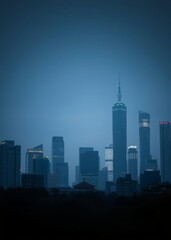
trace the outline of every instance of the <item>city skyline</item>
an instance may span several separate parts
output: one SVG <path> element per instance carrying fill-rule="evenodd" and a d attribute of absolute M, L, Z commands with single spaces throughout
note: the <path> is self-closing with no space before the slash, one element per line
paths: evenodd
<path fill-rule="evenodd" d="M 79 161 L 79 147 L 92 147 L 99 152 L 101 169 L 104 165 L 105 147 L 112 143 L 112 107 L 117 98 L 118 81 L 120 76 L 123 100 L 127 107 L 127 146 L 136 145 L 139 154 L 138 115 L 139 110 L 150 113 L 150 121 L 151 153 L 153 159 L 160 160 L 159 128 L 159 121 L 171 121 L 170 103 L 171 99 L 170 93 L 171 87 L 171 58 L 171 31 L 170 27 L 171 19 L 170 13 L 171 7 L 170 1 L 152 1 L 128 1 L 124 0 L 118 1 L 76 1 L 8 1 L 0 2 L 2 28 L 0 68 L 1 66 L 0 97 L 1 120 L 0 129 L 0 140 L 14 140 L 17 145 L 21 145 L 21 165 L 24 172 L 25 154 L 28 148 L 42 144 L 44 148 L 44 153 L 51 161 L 51 140 L 53 136 L 63 136 L 65 143 L 65 159 L 69 166 L 70 172 L 70 184 L 75 180 L 74 170 Z"/>

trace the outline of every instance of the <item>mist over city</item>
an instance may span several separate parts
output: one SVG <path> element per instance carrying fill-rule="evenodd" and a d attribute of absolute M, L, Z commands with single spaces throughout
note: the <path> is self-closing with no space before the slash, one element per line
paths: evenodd
<path fill-rule="evenodd" d="M 0 192 L 3 216 L 8 216 L 10 220 L 9 227 L 16 216 L 18 224 L 27 232 L 26 226 L 22 223 L 22 219 L 28 224 L 33 220 L 31 233 L 39 231 L 43 227 L 47 226 L 46 233 L 60 227 L 59 235 L 67 228 L 76 237 L 74 230 L 88 238 L 92 236 L 110 236 L 110 228 L 112 233 L 122 237 L 127 237 L 124 232 L 128 232 L 128 237 L 134 237 L 138 234 L 145 238 L 147 233 L 152 234 L 152 229 L 160 229 L 159 233 L 168 232 L 164 221 L 160 226 L 160 220 L 165 212 L 170 212 L 169 202 L 171 195 L 171 107 L 171 0 L 0 0 L 1 35 L 0 40 L 0 107 L 1 111 L 0 132 Z M 58 214 L 64 224 L 55 221 Z M 4 225 L 5 233 L 8 228 L 6 219 Z M 39 228 L 32 227 L 39 220 Z M 75 213 L 76 219 L 72 223 L 72 217 Z M 154 226 L 148 226 L 151 220 Z M 113 220 L 115 215 L 118 220 Z"/>

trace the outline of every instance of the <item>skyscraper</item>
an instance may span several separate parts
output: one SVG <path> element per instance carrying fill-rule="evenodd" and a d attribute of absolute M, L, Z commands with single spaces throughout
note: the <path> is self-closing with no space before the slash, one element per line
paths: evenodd
<path fill-rule="evenodd" d="M 41 160 L 41 158 L 37 159 L 39 158 L 36 159 L 35 157 L 34 161 L 33 166 L 34 164 L 34 172 L 32 173 L 36 174 L 39 174 L 43 176 L 43 185 L 46 189 L 48 187 L 48 183 L 49 167 L 49 160 L 47 156 L 45 158 L 44 156 Z"/>
<path fill-rule="evenodd" d="M 171 132 L 170 123 L 167 121 L 160 121 L 159 125 L 160 127 L 160 159 L 161 177 L 161 181 L 164 182 L 170 182 L 171 184 Z"/>
<path fill-rule="evenodd" d="M 80 176 L 80 182 L 84 180 L 89 183 L 93 185 L 97 188 L 98 188 L 98 184 L 99 168 L 99 156 L 98 151 L 94 151 L 94 149 L 93 148 L 85 147 L 80 147 L 79 150 L 79 158 Z"/>
<path fill-rule="evenodd" d="M 34 159 L 43 159 L 43 144 L 41 144 L 37 146 L 36 147 L 27 149 L 26 156 L 25 169 L 26 173 L 32 173 L 30 174 L 34 173 Z"/>
<path fill-rule="evenodd" d="M 118 94 L 118 101 L 114 104 L 112 108 L 113 126 L 113 165 L 114 181 L 116 181 L 118 177 L 121 177 L 126 174 L 127 170 L 127 163 L 126 159 L 127 153 L 127 108 L 125 104 L 121 102 L 121 90 L 120 85 L 119 83 Z"/>
<path fill-rule="evenodd" d="M 20 185 L 20 174 L 21 154 L 21 147 L 17 145 L 16 146 L 14 141 L 2 141 L 0 144 L 0 186 L 1 186 L 5 188 L 10 188 L 19 187 Z"/>
<path fill-rule="evenodd" d="M 66 162 L 64 162 L 64 142 L 63 137 L 59 136 L 55 136 L 53 137 L 52 138 L 52 175 L 53 173 L 56 177 L 56 187 L 68 187 L 69 172 L 68 167 L 68 163 Z"/>
<path fill-rule="evenodd" d="M 138 180 L 138 159 L 137 150 L 137 146 L 129 146 L 128 149 L 128 174 L 131 174 L 132 180 Z"/>
<path fill-rule="evenodd" d="M 113 181 L 113 146 L 111 143 L 110 145 L 105 147 L 105 166 L 107 169 L 107 181 Z"/>
<path fill-rule="evenodd" d="M 144 171 L 147 169 L 147 162 L 150 158 L 151 160 L 150 149 L 150 114 L 142 111 L 139 111 L 139 139 L 140 157 L 140 174 L 145 172 Z"/>
<path fill-rule="evenodd" d="M 52 171 L 53 173 L 56 172 L 56 165 L 59 164 L 64 163 L 64 144 L 63 137 L 58 136 L 54 136 L 52 139 Z"/>

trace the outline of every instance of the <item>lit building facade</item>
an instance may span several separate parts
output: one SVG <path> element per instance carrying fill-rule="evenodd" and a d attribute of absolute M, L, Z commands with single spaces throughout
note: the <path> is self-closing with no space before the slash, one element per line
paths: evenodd
<path fill-rule="evenodd" d="M 107 181 L 113 181 L 113 146 L 111 143 L 110 145 L 105 147 L 105 166 L 107 169 Z"/>
<path fill-rule="evenodd" d="M 151 160 L 150 147 L 150 114 L 142 111 L 139 111 L 139 139 L 140 157 L 140 174 L 145 172 L 144 171 L 147 169 L 147 162 L 150 158 Z"/>
<path fill-rule="evenodd" d="M 30 173 L 31 174 L 35 172 L 34 167 L 34 160 L 37 159 L 43 159 L 43 144 L 41 144 L 37 146 L 32 148 L 27 149 L 26 156 L 25 167 L 25 171 L 26 173 Z"/>
<path fill-rule="evenodd" d="M 138 161 L 137 146 L 129 146 L 128 149 L 128 174 L 131 174 L 132 180 L 138 180 Z"/>

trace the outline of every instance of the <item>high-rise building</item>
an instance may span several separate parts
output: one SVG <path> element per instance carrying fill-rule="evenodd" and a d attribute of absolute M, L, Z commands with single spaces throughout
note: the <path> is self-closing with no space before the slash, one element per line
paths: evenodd
<path fill-rule="evenodd" d="M 98 188 L 98 184 L 99 168 L 99 156 L 98 151 L 94 151 L 94 149 L 93 148 L 85 147 L 80 147 L 79 150 L 79 158 L 80 176 L 80 182 L 85 181 L 93 185 L 97 188 Z"/>
<path fill-rule="evenodd" d="M 157 171 L 158 170 L 158 166 L 157 159 L 151 159 L 147 160 L 147 170 L 152 170 Z"/>
<path fill-rule="evenodd" d="M 114 104 L 112 108 L 113 120 L 113 174 L 115 183 L 117 179 L 117 178 L 121 177 L 125 175 L 127 171 L 127 162 L 126 158 L 127 154 L 127 108 L 125 104 L 121 102 L 121 90 L 120 85 L 119 83 L 118 94 L 118 101 Z"/>
<path fill-rule="evenodd" d="M 64 142 L 63 137 L 59 136 L 55 136 L 53 137 L 52 138 L 52 173 L 55 177 L 56 175 L 56 187 L 68 187 L 69 171 L 68 167 L 68 163 L 66 162 L 64 162 Z"/>
<path fill-rule="evenodd" d="M 170 182 L 171 184 L 171 133 L 170 122 L 166 121 L 160 121 L 159 125 L 160 127 L 160 159 L 161 177 L 161 181 L 164 182 Z"/>
<path fill-rule="evenodd" d="M 145 172 L 144 171 L 147 169 L 147 162 L 150 158 L 151 160 L 150 149 L 150 114 L 142 111 L 139 111 L 139 139 L 140 157 L 140 174 Z"/>
<path fill-rule="evenodd" d="M 102 168 L 101 170 L 99 170 L 98 185 L 98 189 L 104 191 L 105 191 L 106 187 L 106 182 L 108 182 L 108 172 L 107 167 Z"/>
<path fill-rule="evenodd" d="M 48 187 L 48 183 L 49 167 L 49 160 L 47 156 L 45 157 L 41 158 L 43 159 L 39 158 L 35 158 L 33 159 L 34 163 L 33 161 L 34 169 L 34 174 L 38 174 L 43 176 L 43 187 L 47 188 Z"/>
<path fill-rule="evenodd" d="M 69 175 L 68 163 L 66 162 L 62 163 L 60 163 L 56 164 L 55 171 L 57 171 L 53 174 L 55 174 L 57 178 L 56 187 L 60 187 L 58 188 L 63 187 L 61 188 L 66 187 L 68 187 Z"/>
<path fill-rule="evenodd" d="M 137 146 L 129 146 L 128 149 L 128 174 L 131 174 L 132 180 L 138 180 L 138 159 L 137 150 Z"/>
<path fill-rule="evenodd" d="M 64 163 L 64 142 L 63 137 L 58 136 L 54 136 L 52 139 L 52 172 L 55 173 L 56 171 L 56 165 L 59 164 Z"/>
<path fill-rule="evenodd" d="M 105 147 L 105 166 L 107 169 L 107 181 L 113 181 L 113 146 L 111 143 L 110 145 Z"/>
<path fill-rule="evenodd" d="M 25 170 L 26 173 L 30 173 L 30 174 L 34 173 L 34 160 L 37 159 L 43 159 L 43 144 L 41 144 L 37 146 L 36 147 L 27 149 L 26 155 Z"/>
<path fill-rule="evenodd" d="M 0 186 L 4 187 L 5 188 L 10 188 L 19 187 L 20 185 L 20 175 L 21 155 L 21 147 L 17 145 L 16 146 L 14 141 L 2 141 L 0 144 Z"/>

